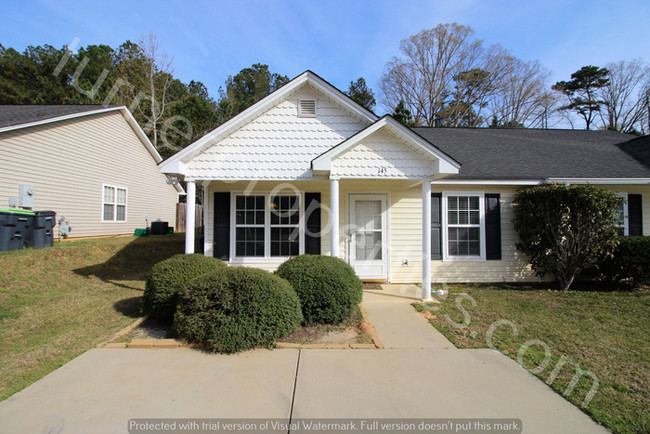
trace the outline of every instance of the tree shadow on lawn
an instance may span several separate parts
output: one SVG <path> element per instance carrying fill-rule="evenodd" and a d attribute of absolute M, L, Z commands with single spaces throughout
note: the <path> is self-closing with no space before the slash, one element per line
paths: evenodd
<path fill-rule="evenodd" d="M 89 266 L 72 270 L 77 274 L 88 278 L 94 276 L 105 282 L 121 287 L 141 291 L 142 287 L 134 287 L 127 282 L 136 281 L 145 281 L 150 273 L 154 264 L 184 251 L 184 234 L 171 234 L 173 235 L 142 237 L 136 238 L 124 247 L 104 263 Z"/>

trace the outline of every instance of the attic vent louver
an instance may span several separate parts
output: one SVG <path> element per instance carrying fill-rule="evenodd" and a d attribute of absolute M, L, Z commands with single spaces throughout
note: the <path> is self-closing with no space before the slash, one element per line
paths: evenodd
<path fill-rule="evenodd" d="M 316 99 L 299 99 L 299 105 L 298 109 L 300 117 L 316 117 Z"/>

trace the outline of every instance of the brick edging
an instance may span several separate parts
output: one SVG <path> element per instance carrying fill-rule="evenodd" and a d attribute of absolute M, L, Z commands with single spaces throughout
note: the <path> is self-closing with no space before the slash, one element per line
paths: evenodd
<path fill-rule="evenodd" d="M 151 338 L 143 339 L 133 339 L 127 343 L 114 343 L 112 341 L 129 333 L 149 318 L 146 316 L 135 321 L 135 322 L 116 333 L 108 340 L 97 345 L 96 348 L 124 348 L 157 349 L 184 348 L 204 348 L 199 344 L 189 344 L 173 339 L 155 339 Z M 369 335 L 373 343 L 369 344 L 300 344 L 284 342 L 276 342 L 275 347 L 281 349 L 383 349 L 384 347 L 379 338 L 374 327 L 368 320 L 367 312 L 361 303 L 359 306 L 363 320 L 361 327 L 362 331 Z"/>

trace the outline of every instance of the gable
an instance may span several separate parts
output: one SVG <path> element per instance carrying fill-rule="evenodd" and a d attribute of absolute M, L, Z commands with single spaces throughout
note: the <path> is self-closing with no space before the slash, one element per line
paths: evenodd
<path fill-rule="evenodd" d="M 223 137 L 217 137 L 205 144 L 199 152 L 189 157 L 185 163 L 184 174 L 187 178 L 206 179 L 299 180 L 312 179 L 310 161 L 368 126 L 371 122 L 348 108 L 325 92 L 309 83 L 304 83 L 278 101 Z M 305 99 L 316 99 L 316 116 L 303 117 L 299 116 L 299 101 Z"/>
<path fill-rule="evenodd" d="M 415 179 L 430 178 L 434 176 L 434 159 L 410 143 L 382 128 L 375 133 L 364 139 L 333 159 L 331 165 L 331 176 L 339 178 L 368 178 Z"/>

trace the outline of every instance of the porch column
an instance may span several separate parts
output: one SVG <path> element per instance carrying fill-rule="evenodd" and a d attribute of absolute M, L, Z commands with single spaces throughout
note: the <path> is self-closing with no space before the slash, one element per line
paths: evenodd
<path fill-rule="evenodd" d="M 432 300 L 431 293 L 431 181 L 425 179 L 422 185 L 422 297 L 423 301 L 428 301 Z"/>
<path fill-rule="evenodd" d="M 194 244 L 195 230 L 195 208 L 196 186 L 195 181 L 188 181 L 186 186 L 187 190 L 186 201 L 186 221 L 185 244 L 185 254 L 193 254 L 195 250 Z"/>
<path fill-rule="evenodd" d="M 330 244 L 331 252 L 331 256 L 335 257 L 339 257 L 339 179 L 330 179 L 330 207 L 331 211 L 330 220 L 330 231 L 331 239 Z"/>

